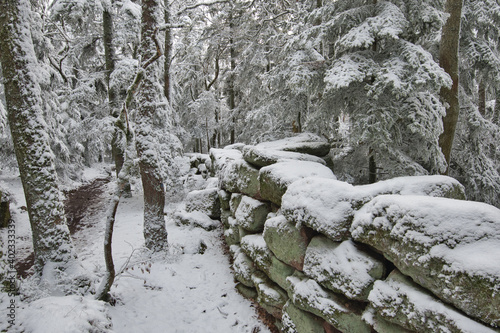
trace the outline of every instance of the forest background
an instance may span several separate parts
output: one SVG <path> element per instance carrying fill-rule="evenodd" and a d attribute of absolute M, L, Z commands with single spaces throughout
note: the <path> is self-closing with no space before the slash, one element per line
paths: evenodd
<path fill-rule="evenodd" d="M 338 178 L 357 185 L 402 175 L 450 174 L 464 184 L 469 198 L 500 207 L 500 57 L 500 3 L 496 0 L 395 0 L 279 1 L 241 0 L 187 1 L 75 0 L 35 1 L 19 0 L 0 3 L 2 82 L 0 93 L 0 152 L 2 169 L 19 167 L 25 189 L 35 245 L 35 263 L 39 271 L 49 262 L 70 262 L 74 252 L 68 235 L 56 226 L 66 223 L 57 188 L 59 181 L 79 179 L 83 165 L 114 160 L 119 177 L 118 198 L 128 188 L 126 174 L 141 175 L 145 199 L 144 234 L 147 248 L 161 251 L 166 243 L 163 209 L 166 200 L 180 190 L 178 158 L 185 152 L 207 153 L 209 149 L 239 142 L 250 144 L 306 131 L 318 134 L 333 144 L 329 159 Z"/>

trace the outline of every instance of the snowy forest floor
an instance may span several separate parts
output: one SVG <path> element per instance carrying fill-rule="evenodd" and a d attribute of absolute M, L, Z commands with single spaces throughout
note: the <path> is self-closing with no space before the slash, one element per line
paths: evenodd
<path fill-rule="evenodd" d="M 169 252 L 162 255 L 152 255 L 142 247 L 144 241 L 142 234 L 143 197 L 139 190 L 135 190 L 132 198 L 123 198 L 119 206 L 113 239 L 113 253 L 117 270 L 125 269 L 117 278 L 111 292 L 116 299 L 116 305 L 97 306 L 112 322 L 112 328 L 102 332 L 271 332 L 259 319 L 254 305 L 237 293 L 230 268 L 229 259 L 225 252 L 220 229 L 210 232 L 200 229 L 176 225 L 171 216 L 179 203 L 172 203 L 166 206 L 166 223 L 169 234 Z M 114 186 L 113 182 L 109 182 L 109 173 L 101 169 L 88 169 L 84 174 L 84 183 L 76 185 L 67 195 L 68 222 L 79 257 L 87 273 L 98 284 L 105 270 L 103 251 L 103 239 L 106 209 Z M 6 314 L 0 317 L 0 331 L 19 332 L 84 332 L 89 322 L 99 317 L 95 315 L 96 301 L 89 303 L 81 298 L 55 297 L 30 303 L 18 296 L 16 300 L 17 310 L 15 327 L 9 327 Z M 32 257 L 31 232 L 20 180 L 17 176 L 4 173 L 0 175 L 0 180 L 12 193 L 16 203 L 11 208 L 16 225 L 17 252 L 18 268 L 24 271 L 29 267 Z M 10 300 L 5 293 L 0 293 L 0 306 L 3 310 Z M 29 277 L 20 280 L 22 291 L 24 284 L 30 285 Z M 0 230 L 2 241 L 6 239 L 6 230 Z M 133 188 L 141 187 L 137 182 Z"/>

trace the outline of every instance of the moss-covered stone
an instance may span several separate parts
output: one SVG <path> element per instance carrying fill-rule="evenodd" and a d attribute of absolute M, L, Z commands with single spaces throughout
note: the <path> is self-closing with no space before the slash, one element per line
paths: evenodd
<path fill-rule="evenodd" d="M 354 239 L 376 248 L 403 273 L 444 301 L 460 309 L 470 316 L 490 325 L 500 326 L 500 274 L 498 268 L 500 233 L 500 210 L 492 206 L 476 202 L 419 196 L 408 196 L 387 195 L 377 197 L 364 206 L 356 215 L 351 230 Z"/>
<path fill-rule="evenodd" d="M 263 236 L 269 248 L 278 259 L 291 266 L 299 270 L 303 270 L 304 259 L 307 247 L 312 237 L 312 232 L 309 232 L 305 227 L 296 225 L 290 222 L 282 215 L 279 215 L 266 220 L 264 228 Z"/>
<path fill-rule="evenodd" d="M 358 209 L 372 198 L 371 195 L 350 184 L 333 179 L 308 178 L 299 180 L 290 185 L 286 193 L 283 197 L 282 214 L 290 221 L 298 224 L 307 226 L 314 230 L 323 234 L 334 241 L 342 241 L 350 238 L 350 228 L 354 215 Z"/>
<path fill-rule="evenodd" d="M 285 333 L 323 333 L 325 332 L 323 324 L 324 322 L 323 320 L 312 314 L 301 310 L 294 305 L 290 300 L 285 305 L 283 309 L 283 319 L 282 317 L 283 331 Z"/>
<path fill-rule="evenodd" d="M 232 245 L 230 248 L 230 252 L 232 256 L 233 260 L 233 265 L 232 265 L 234 273 L 235 278 L 241 283 L 249 287 L 255 287 L 254 283 L 252 279 L 252 275 L 257 271 L 251 259 L 241 250 L 240 246 Z"/>
<path fill-rule="evenodd" d="M 251 197 L 258 198 L 260 197 L 259 192 L 259 187 L 260 185 L 258 180 L 259 170 L 251 165 L 243 159 L 239 160 L 233 161 L 225 167 L 224 171 L 219 174 L 221 180 L 222 188 L 230 192 L 235 192 L 242 193 Z"/>
<path fill-rule="evenodd" d="M 257 292 L 255 288 L 248 287 L 241 283 L 238 283 L 235 288 L 236 288 L 239 293 L 243 296 L 248 299 L 255 300 L 257 299 Z"/>
<path fill-rule="evenodd" d="M 252 279 L 258 293 L 257 302 L 276 318 L 281 318 L 283 306 L 284 306 L 288 299 L 286 291 L 270 280 L 265 273 L 257 271 L 252 275 Z"/>
<path fill-rule="evenodd" d="M 385 268 L 383 262 L 367 252 L 361 250 L 350 240 L 341 243 L 332 241 L 324 236 L 317 236 L 312 239 L 306 252 L 304 267 L 304 272 L 309 276 L 313 278 L 323 286 L 333 291 L 344 295 L 351 299 L 357 300 L 366 301 L 375 280 L 380 279 L 385 275 Z"/>
<path fill-rule="evenodd" d="M 273 141 L 259 143 L 257 146 L 258 148 L 279 150 L 304 153 L 322 157 L 328 154 L 330 150 L 330 144 L 324 139 L 315 134 L 304 132 L 291 137 Z"/>
<path fill-rule="evenodd" d="M 223 210 L 230 210 L 230 207 L 231 193 L 221 189 L 218 192 L 221 208 Z"/>
<path fill-rule="evenodd" d="M 375 309 L 369 305 L 365 310 L 362 317 L 364 321 L 372 327 L 375 332 L 380 333 L 419 333 L 417 332 L 406 329 L 399 325 L 390 322 L 386 320 L 376 313 Z"/>
<path fill-rule="evenodd" d="M 290 298 L 298 308 L 316 315 L 324 319 L 335 328 L 343 332 L 364 333 L 370 333 L 370 327 L 362 319 L 362 313 L 364 305 L 348 300 L 344 297 L 322 288 L 316 281 L 307 277 L 303 274 L 297 272 L 287 279 L 289 285 L 288 290 Z"/>
<path fill-rule="evenodd" d="M 279 206 L 281 205 L 283 195 L 284 195 L 289 185 L 295 181 L 309 177 L 316 177 L 328 179 L 335 179 L 335 177 L 330 169 L 323 165 L 314 162 L 302 161 L 285 161 L 268 166 L 260 169 L 259 177 L 261 196 L 264 200 L 268 200 Z"/>
<path fill-rule="evenodd" d="M 243 196 L 239 205 L 236 211 L 235 216 L 238 225 L 247 230 L 251 232 L 259 232 L 263 230 L 265 221 L 270 211 L 270 205 L 266 203 L 252 198 L 247 196 Z"/>
<path fill-rule="evenodd" d="M 233 193 L 231 194 L 230 205 L 230 210 L 233 217 L 235 217 L 236 211 L 242 199 L 243 195 L 239 193 Z"/>
<path fill-rule="evenodd" d="M 221 211 L 220 220 L 225 229 L 229 228 L 229 218 L 232 218 L 231 213 L 229 210 L 225 210 L 221 209 Z"/>
<path fill-rule="evenodd" d="M 431 332 L 470 333 L 489 333 L 500 332 L 477 322 L 467 317 L 452 307 L 444 303 L 439 300 L 427 290 L 419 286 L 408 277 L 395 270 L 389 276 L 386 281 L 377 281 L 373 290 L 370 294 L 371 305 L 382 318 L 392 323 L 417 332 Z"/>
<path fill-rule="evenodd" d="M 224 237 L 225 241 L 228 246 L 235 245 L 239 245 L 240 243 L 239 227 L 229 227 L 224 230 Z"/>
<path fill-rule="evenodd" d="M 266 244 L 262 236 L 263 235 L 249 235 L 241 238 L 241 245 L 243 250 L 253 261 L 260 270 L 266 273 L 269 278 L 283 288 L 287 287 L 286 279 L 294 273 L 295 269 L 292 267 L 285 264 L 275 257 Z"/>
<path fill-rule="evenodd" d="M 201 212 L 207 215 L 211 218 L 216 219 L 220 219 L 221 209 L 218 192 L 217 188 L 209 188 L 211 189 L 198 190 L 192 191 L 187 195 L 185 200 L 186 206 L 186 211 L 189 213 L 196 211 Z"/>
<path fill-rule="evenodd" d="M 277 163 L 281 161 L 291 160 L 298 161 L 308 161 L 325 165 L 325 161 L 319 157 L 311 155 L 293 152 L 270 149 L 261 148 L 253 146 L 246 146 L 243 150 L 243 158 L 249 163 L 259 168 L 271 165 Z"/>

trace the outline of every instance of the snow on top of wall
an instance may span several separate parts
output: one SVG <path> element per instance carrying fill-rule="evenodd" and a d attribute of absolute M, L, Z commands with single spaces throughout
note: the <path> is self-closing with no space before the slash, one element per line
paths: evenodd
<path fill-rule="evenodd" d="M 274 141 L 268 142 L 263 142 L 256 145 L 256 147 L 265 149 L 280 150 L 284 150 L 293 149 L 298 146 L 302 145 L 304 143 L 312 144 L 314 143 L 323 144 L 327 141 L 314 134 L 310 133 L 302 133 L 296 136 Z"/>
<path fill-rule="evenodd" d="M 351 228 L 351 232 L 354 238 L 363 232 L 365 227 L 370 225 L 379 229 L 389 230 L 391 234 L 398 235 L 406 242 L 418 243 L 431 248 L 428 257 L 439 257 L 453 264 L 448 268 L 453 271 L 464 271 L 473 270 L 477 274 L 500 277 L 500 267 L 497 262 L 500 257 L 500 210 L 492 206 L 483 203 L 451 199 L 417 196 L 382 195 L 377 197 L 361 208 L 356 214 Z M 422 257 L 422 261 L 430 258 Z"/>
<path fill-rule="evenodd" d="M 261 168 L 261 173 L 267 173 L 277 184 L 289 184 L 299 179 L 310 177 L 315 177 L 335 180 L 336 178 L 331 169 L 321 164 L 308 161 L 285 161 Z"/>

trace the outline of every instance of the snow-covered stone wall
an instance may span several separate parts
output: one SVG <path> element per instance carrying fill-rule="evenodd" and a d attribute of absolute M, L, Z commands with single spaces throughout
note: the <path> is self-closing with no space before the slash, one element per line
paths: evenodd
<path fill-rule="evenodd" d="M 303 134 L 293 138 L 250 146 L 236 145 L 211 151 L 212 167 L 219 182 L 218 194 L 225 239 L 230 248 L 237 287 L 242 294 L 256 301 L 275 318 L 277 326 L 284 332 L 471 332 L 500 332 L 500 271 L 500 210 L 487 204 L 465 201 L 464 187 L 454 179 L 442 176 L 404 177 L 380 182 L 372 185 L 354 186 L 337 180 L 322 157 L 329 152 L 329 144 L 312 134 Z"/>

